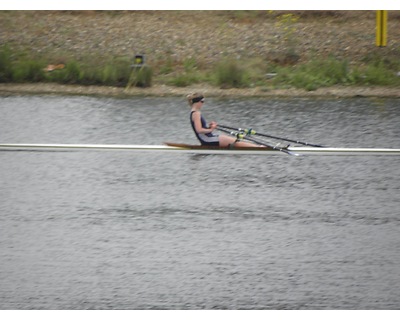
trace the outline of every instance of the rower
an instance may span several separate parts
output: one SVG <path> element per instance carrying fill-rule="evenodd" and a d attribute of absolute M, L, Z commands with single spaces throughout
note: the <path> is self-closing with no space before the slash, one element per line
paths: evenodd
<path fill-rule="evenodd" d="M 220 135 L 214 132 L 218 125 L 215 121 L 211 121 L 209 125 L 207 125 L 207 122 L 200 112 L 205 102 L 204 95 L 197 93 L 192 93 L 187 96 L 188 102 L 191 108 L 190 119 L 191 125 L 196 136 L 202 145 L 218 147 L 261 147 L 263 146 L 250 142 L 246 142 L 230 136 L 224 135 Z"/>

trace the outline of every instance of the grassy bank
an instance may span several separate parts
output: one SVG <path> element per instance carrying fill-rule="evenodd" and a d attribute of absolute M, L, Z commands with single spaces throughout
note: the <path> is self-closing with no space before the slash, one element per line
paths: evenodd
<path fill-rule="evenodd" d="M 378 54 L 368 54 L 358 65 L 350 64 L 347 60 L 335 58 L 332 54 L 328 59 L 315 58 L 303 63 L 295 64 L 284 64 L 267 62 L 260 59 L 243 60 L 227 57 L 211 65 L 205 65 L 193 58 L 189 58 L 178 64 L 171 60 L 157 61 L 140 69 L 131 69 L 132 62 L 130 57 L 120 57 L 106 61 L 102 61 L 101 57 L 91 57 L 78 61 L 70 57 L 49 66 L 46 62 L 52 58 L 33 57 L 23 52 L 18 52 L 7 46 L 2 46 L 0 50 L 0 83 L 27 83 L 48 82 L 64 84 L 99 85 L 122 87 L 132 86 L 149 87 L 154 83 L 180 87 L 184 87 L 199 83 L 205 83 L 222 88 L 242 88 L 259 87 L 266 90 L 281 88 L 298 88 L 310 91 L 323 87 L 338 85 L 357 85 L 400 86 L 400 78 L 397 73 L 400 69 L 400 61 L 395 58 L 382 57 Z"/>
<path fill-rule="evenodd" d="M 0 14 L 0 51 L 0 83 L 49 83 L 110 86 L 122 88 L 136 87 L 166 86 L 180 88 L 196 85 L 205 85 L 217 88 L 256 88 L 260 91 L 267 92 L 276 89 L 298 88 L 302 90 L 311 91 L 330 86 L 377 86 L 400 87 L 400 48 L 398 44 L 400 33 L 400 11 L 389 12 L 390 40 L 386 48 L 378 48 L 374 46 L 375 12 L 371 11 L 194 11 L 21 11 L 2 12 Z M 140 69 L 131 69 L 135 53 L 146 54 L 147 67 Z"/>

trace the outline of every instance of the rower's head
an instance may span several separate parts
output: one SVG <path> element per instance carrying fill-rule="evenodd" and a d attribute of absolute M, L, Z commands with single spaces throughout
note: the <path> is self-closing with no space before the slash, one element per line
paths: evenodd
<path fill-rule="evenodd" d="M 191 107 L 196 103 L 204 103 L 204 95 L 199 93 L 192 93 L 187 96 L 188 102 Z"/>

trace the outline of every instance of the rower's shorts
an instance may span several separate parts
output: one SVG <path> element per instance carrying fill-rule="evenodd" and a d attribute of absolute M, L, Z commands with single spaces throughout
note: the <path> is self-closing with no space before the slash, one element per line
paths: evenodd
<path fill-rule="evenodd" d="M 209 146 L 219 146 L 219 136 L 215 134 L 211 135 L 200 134 L 198 137 L 202 145 Z"/>

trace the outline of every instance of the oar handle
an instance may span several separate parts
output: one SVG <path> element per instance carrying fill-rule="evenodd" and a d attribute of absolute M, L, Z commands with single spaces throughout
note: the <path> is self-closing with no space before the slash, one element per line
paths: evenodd
<path fill-rule="evenodd" d="M 244 132 L 245 134 L 250 135 L 256 135 L 257 133 L 256 131 L 251 128 L 250 129 L 246 129 L 238 128 L 238 131 Z"/>
<path fill-rule="evenodd" d="M 239 139 L 245 139 L 247 140 L 270 148 L 276 150 L 292 155 L 298 156 L 299 154 L 292 152 L 284 148 L 277 147 L 266 143 L 267 142 L 256 140 L 258 139 L 251 138 L 245 135 L 240 135 L 240 133 L 228 130 L 222 126 L 218 125 L 217 128 L 219 130 L 223 132 L 228 133 L 238 138 Z"/>

